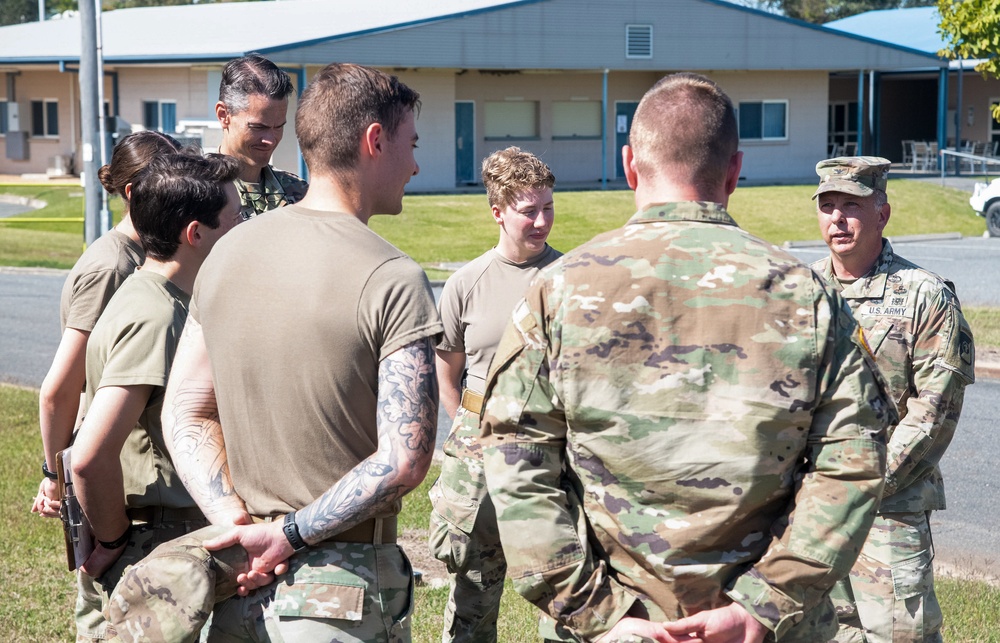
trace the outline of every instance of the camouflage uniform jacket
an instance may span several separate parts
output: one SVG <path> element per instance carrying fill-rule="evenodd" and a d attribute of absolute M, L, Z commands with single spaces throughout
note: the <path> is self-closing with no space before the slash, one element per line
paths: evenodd
<path fill-rule="evenodd" d="M 261 182 L 256 184 L 237 180 L 236 183 L 241 202 L 241 213 L 244 219 L 249 219 L 270 210 L 296 203 L 304 197 L 308 187 L 308 183 L 294 174 L 280 170 L 276 170 L 269 165 L 264 167 L 262 171 Z"/>
<path fill-rule="evenodd" d="M 515 312 L 491 366 L 483 424 L 486 475 L 515 589 L 581 639 L 598 638 L 631 610 L 662 622 L 736 601 L 783 640 L 824 641 L 837 627 L 828 590 L 850 570 L 871 524 L 883 484 L 885 426 L 896 417 L 846 306 L 809 268 L 772 245 L 748 235 L 718 204 L 690 202 L 653 206 L 633 216 L 624 227 L 596 237 L 542 271 Z"/>
<path fill-rule="evenodd" d="M 962 407 L 965 387 L 974 381 L 974 348 L 972 335 L 953 290 L 939 277 L 896 255 L 887 239 L 875 266 L 866 276 L 848 285 L 841 284 L 834 276 L 829 256 L 812 265 L 844 297 L 864 331 L 867 343 L 888 383 L 901 418 L 898 425 L 890 429 L 886 483 L 880 512 L 918 512 L 945 509 L 944 487 L 939 462 L 953 437 Z"/>

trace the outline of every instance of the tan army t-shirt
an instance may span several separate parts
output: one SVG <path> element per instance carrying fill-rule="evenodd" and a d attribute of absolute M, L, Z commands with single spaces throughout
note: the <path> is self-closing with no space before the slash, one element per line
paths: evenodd
<path fill-rule="evenodd" d="M 539 271 L 562 255 L 550 246 L 546 246 L 542 253 L 528 262 L 517 264 L 507 259 L 494 248 L 459 269 L 447 281 L 442 292 L 439 308 L 445 332 L 437 348 L 441 350 L 467 353 L 467 387 L 479 393 L 484 391 L 488 368 L 515 306 Z"/>
<path fill-rule="evenodd" d="M 115 292 L 135 269 L 143 263 L 145 255 L 141 246 L 129 237 L 115 229 L 111 230 L 88 247 L 71 270 L 63 286 L 60 303 L 61 331 L 70 328 L 90 332 Z"/>
<path fill-rule="evenodd" d="M 377 450 L 376 409 L 379 362 L 388 355 L 417 340 L 440 334 L 441 326 L 426 276 L 417 264 L 351 215 L 310 210 L 295 205 L 277 209 L 238 226 L 217 244 L 202 267 L 195 285 L 191 314 L 202 325 L 213 374 L 230 471 L 235 488 L 253 515 L 277 515 L 301 508 L 325 492 L 348 471 Z"/>
<path fill-rule="evenodd" d="M 131 508 L 149 506 L 184 508 L 196 506 L 175 471 L 164 441 L 160 418 L 165 388 L 177 344 L 187 317 L 189 296 L 166 278 L 156 273 L 140 270 L 126 280 L 111 299 L 89 338 L 87 350 L 87 408 L 91 404 L 98 388 L 109 386 L 152 385 L 154 389 L 135 427 L 127 439 L 120 456 L 123 472 L 127 506 Z"/>

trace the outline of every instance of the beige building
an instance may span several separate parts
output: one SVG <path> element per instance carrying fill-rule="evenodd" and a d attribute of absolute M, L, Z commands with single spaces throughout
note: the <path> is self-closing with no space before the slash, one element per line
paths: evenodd
<path fill-rule="evenodd" d="M 256 50 L 287 70 L 300 91 L 308 78 L 330 61 L 349 61 L 381 67 L 421 92 L 419 174 L 410 184 L 411 191 L 449 190 L 478 180 L 479 161 L 492 150 L 514 144 L 533 151 L 551 165 L 561 184 L 598 185 L 621 177 L 620 155 L 637 101 L 658 78 L 675 71 L 696 71 L 712 77 L 730 94 L 739 109 L 745 180 L 752 182 L 811 181 L 815 160 L 827 154 L 831 77 L 944 65 L 934 56 L 829 30 L 716 0 L 371 0 L 360 7 L 318 0 L 232 3 L 119 10 L 103 14 L 106 111 L 119 117 L 122 129 L 155 128 L 200 142 L 207 150 L 219 144 L 219 132 L 214 113 L 221 67 L 229 59 Z M 76 18 L 0 28 L 0 137 L 0 173 L 41 173 L 67 167 L 80 155 L 80 127 L 78 78 L 80 26 Z M 290 125 L 273 164 L 303 173 Z"/>

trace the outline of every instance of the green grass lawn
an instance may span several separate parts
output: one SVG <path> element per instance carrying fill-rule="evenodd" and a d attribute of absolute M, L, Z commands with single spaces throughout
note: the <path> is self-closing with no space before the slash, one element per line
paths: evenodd
<path fill-rule="evenodd" d="M 0 384 L 0 423 L 4 437 L 0 451 L 0 524 L 5 525 L 0 544 L 0 586 L 6 591 L 4 609 L 0 611 L 0 641 L 68 641 L 73 639 L 73 607 L 75 588 L 73 576 L 66 570 L 61 527 L 57 520 L 43 519 L 28 512 L 40 478 L 41 442 L 38 431 L 37 392 Z M 976 642 L 1000 641 L 1000 588 L 970 581 L 943 578 L 938 581 L 938 593 L 946 618 L 945 641 Z M 512 591 L 509 581 L 502 604 L 499 640 L 507 643 L 536 642 L 536 610 Z M 439 642 L 447 589 L 422 586 L 417 589 L 412 638 L 418 643 Z M 439 471 L 435 466 L 421 487 L 405 498 L 400 524 L 403 531 L 427 529 L 430 507 L 426 492 Z"/>
<path fill-rule="evenodd" d="M 421 195 L 405 197 L 402 215 L 373 217 L 370 226 L 429 270 L 439 263 L 471 260 L 496 243 L 498 234 L 483 193 L 466 195 Z M 965 192 L 925 182 L 890 180 L 889 193 L 893 214 L 886 232 L 890 236 L 957 231 L 964 235 L 981 236 L 986 222 L 972 212 Z M 814 185 L 794 186 L 740 187 L 733 195 L 729 209 L 740 225 L 750 232 L 778 244 L 790 240 L 820 239 L 811 195 Z M 560 192 L 556 191 L 556 221 L 549 243 L 565 252 L 600 233 L 621 226 L 635 210 L 631 191 Z M 82 250 L 82 223 L 5 223 L 0 218 L 0 265 L 70 267 Z M 82 216 L 82 190 L 77 187 L 0 186 L 0 193 L 24 195 L 47 201 L 50 206 L 25 216 L 39 218 Z M 112 199 L 114 212 L 120 212 L 120 200 Z M 448 273 L 434 271 L 432 278 L 442 278 Z"/>

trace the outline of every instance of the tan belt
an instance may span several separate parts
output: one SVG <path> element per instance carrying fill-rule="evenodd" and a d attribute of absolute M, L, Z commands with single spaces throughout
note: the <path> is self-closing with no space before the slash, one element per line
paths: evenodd
<path fill-rule="evenodd" d="M 323 542 L 333 542 L 367 544 L 391 544 L 396 543 L 397 517 L 371 519 L 331 537 Z M 255 523 L 271 522 L 284 519 L 284 515 L 276 516 L 251 516 Z"/>
<path fill-rule="evenodd" d="M 174 508 L 155 506 L 145 506 L 147 507 L 129 508 L 125 512 L 131 521 L 149 524 L 172 523 L 181 522 L 206 521 L 205 517 L 199 508 L 195 507 L 185 508 Z"/>
<path fill-rule="evenodd" d="M 472 413 L 479 415 L 482 413 L 484 400 L 484 396 L 470 389 L 466 388 L 462 390 L 461 406 Z"/>

